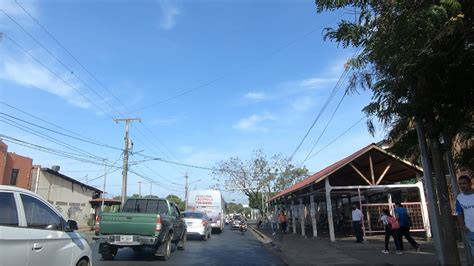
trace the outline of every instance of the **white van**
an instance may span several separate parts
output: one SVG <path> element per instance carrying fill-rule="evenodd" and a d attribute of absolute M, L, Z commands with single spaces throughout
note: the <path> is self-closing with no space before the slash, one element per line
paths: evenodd
<path fill-rule="evenodd" d="M 210 219 L 211 227 L 221 233 L 224 228 L 224 209 L 226 208 L 226 204 L 219 190 L 194 190 L 189 193 L 187 206 L 189 211 L 202 211 L 206 213 Z"/>

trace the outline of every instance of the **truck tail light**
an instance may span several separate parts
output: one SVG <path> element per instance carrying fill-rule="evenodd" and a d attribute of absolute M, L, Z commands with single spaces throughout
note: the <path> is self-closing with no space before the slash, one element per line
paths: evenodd
<path fill-rule="evenodd" d="M 157 215 L 156 222 L 156 226 L 155 230 L 156 232 L 160 232 L 162 228 L 162 223 L 160 215 Z"/>
<path fill-rule="evenodd" d="M 100 230 L 100 225 L 101 217 L 100 215 L 96 215 L 95 228 L 95 233 L 98 234 Z"/>

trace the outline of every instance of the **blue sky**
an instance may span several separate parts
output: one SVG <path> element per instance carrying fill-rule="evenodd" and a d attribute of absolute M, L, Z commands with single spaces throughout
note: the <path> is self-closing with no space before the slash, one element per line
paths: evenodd
<path fill-rule="evenodd" d="M 45 147 L 65 151 L 70 149 L 23 130 L 11 116 L 54 130 L 90 139 L 115 148 L 123 148 L 124 123 L 114 123 L 112 118 L 139 117 L 142 123 L 132 122 L 130 132 L 136 154 L 129 160 L 140 161 L 147 155 L 185 164 L 212 168 L 219 161 L 235 156 L 247 160 L 255 149 L 261 149 L 269 156 L 279 153 L 291 155 L 320 111 L 344 70 L 343 64 L 356 51 L 339 47 L 335 43 L 323 40 L 322 31 L 324 27 L 333 26 L 339 19 L 353 16 L 348 9 L 341 12 L 317 14 L 313 1 L 157 1 L 48 1 L 0 0 L 0 30 L 4 35 L 0 43 L 0 134 Z M 188 173 L 191 188 L 206 188 L 215 184 L 209 171 L 157 161 L 148 161 L 132 165 L 132 170 L 146 179 L 129 172 L 128 194 L 138 193 L 138 181 L 142 182 L 142 194 L 150 193 L 150 179 L 156 180 L 151 192 L 162 197 L 172 193 L 184 197 L 184 173 Z M 102 187 L 104 166 L 70 159 L 22 146 L 6 139 L 10 151 L 33 158 L 34 163 L 47 167 L 60 164 L 62 173 L 95 186 Z M 313 173 L 384 136 L 380 129 L 375 137 L 369 136 L 364 119 L 338 140 L 303 164 Z M 370 100 L 370 91 L 347 96 L 313 151 L 318 151 L 363 117 L 361 110 Z M 97 164 L 104 157 L 111 163 L 117 161 L 121 151 L 64 137 L 43 129 L 35 129 L 72 146 L 83 156 L 86 150 Z M 320 135 L 343 94 L 343 85 L 293 158 L 295 165 L 301 164 Z M 112 195 L 120 195 L 121 173 L 117 171 L 107 175 L 107 191 Z M 245 196 L 237 193 L 224 192 L 226 201 L 246 202 Z M 63 48 L 24 12 L 22 5 L 67 51 Z M 26 34 L 14 21 L 26 29 Z M 38 116 L 33 117 L 20 111 Z M 42 45 L 34 41 L 30 34 Z"/>

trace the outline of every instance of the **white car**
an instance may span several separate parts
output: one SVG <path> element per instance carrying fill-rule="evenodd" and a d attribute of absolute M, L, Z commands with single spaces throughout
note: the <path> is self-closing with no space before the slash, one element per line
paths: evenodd
<path fill-rule="evenodd" d="M 181 214 L 185 222 L 187 230 L 187 235 L 192 236 L 200 236 L 204 241 L 211 237 L 212 228 L 210 222 L 210 220 L 206 213 L 199 211 L 186 211 Z"/>
<path fill-rule="evenodd" d="M 51 204 L 39 196 L 28 190 L 12 186 L 0 185 L 0 266 L 16 265 L 55 266 L 69 265 L 74 266 L 92 266 L 92 255 L 90 247 L 86 240 L 79 234 L 73 231 L 77 229 L 77 222 L 70 220 L 66 220 Z"/>

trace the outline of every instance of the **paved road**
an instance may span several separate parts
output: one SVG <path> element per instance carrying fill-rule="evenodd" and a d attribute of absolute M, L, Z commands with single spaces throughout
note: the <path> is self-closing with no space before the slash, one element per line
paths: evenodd
<path fill-rule="evenodd" d="M 227 227 L 222 234 L 214 233 L 208 241 L 203 241 L 196 239 L 189 239 L 185 246 L 185 250 L 176 250 L 173 246 L 173 251 L 168 261 L 158 261 L 153 255 L 151 250 L 136 252 L 130 249 L 121 249 L 113 261 L 103 261 L 98 253 L 98 244 L 95 243 L 91 245 L 93 252 L 93 265 L 131 265 L 188 265 L 192 264 L 199 265 L 225 265 L 229 264 L 242 265 L 254 264 L 259 265 L 285 265 L 282 261 L 268 252 L 249 230 L 242 236 L 238 230 L 231 230 Z"/>

